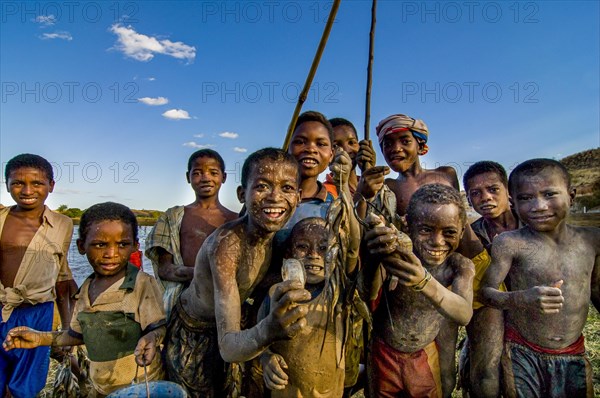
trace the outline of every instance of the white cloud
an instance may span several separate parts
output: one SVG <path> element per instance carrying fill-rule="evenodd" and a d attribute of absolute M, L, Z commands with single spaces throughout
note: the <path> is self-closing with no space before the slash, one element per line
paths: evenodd
<path fill-rule="evenodd" d="M 219 134 L 217 134 L 221 137 L 225 138 L 234 139 L 238 138 L 239 134 L 232 132 L 223 132 Z"/>
<path fill-rule="evenodd" d="M 169 40 L 158 40 L 157 38 L 138 33 L 130 26 L 126 27 L 118 23 L 111 26 L 110 30 L 118 36 L 115 48 L 121 51 L 127 56 L 139 61 L 150 61 L 154 56 L 154 54 L 164 54 L 179 59 L 184 59 L 190 62 L 194 60 L 196 55 L 196 51 L 195 47 L 187 45 L 182 42 L 173 42 Z"/>
<path fill-rule="evenodd" d="M 150 77 L 146 80 L 153 81 L 157 80 L 156 79 L 155 77 Z"/>
<path fill-rule="evenodd" d="M 180 109 L 172 109 L 163 113 L 162 116 L 168 119 L 174 120 L 189 119 L 190 119 L 189 113 L 187 111 Z"/>
<path fill-rule="evenodd" d="M 55 16 L 51 14 L 47 16 L 43 15 L 37 16 L 33 21 L 42 25 L 43 26 L 51 26 L 55 24 L 56 20 Z"/>
<path fill-rule="evenodd" d="M 193 148 L 200 149 L 211 148 L 216 146 L 214 145 L 209 144 L 203 145 L 204 144 L 199 144 L 193 141 L 191 141 L 183 144 L 183 146 L 191 147 Z"/>
<path fill-rule="evenodd" d="M 167 98 L 163 97 L 151 98 L 153 97 L 141 97 L 143 98 L 138 98 L 138 101 L 143 103 L 147 105 L 154 106 L 164 105 L 168 103 L 169 102 Z"/>
<path fill-rule="evenodd" d="M 51 39 L 61 39 L 65 40 L 70 41 L 73 39 L 71 34 L 69 32 L 63 31 L 56 31 L 58 32 L 50 33 L 44 33 L 39 37 L 44 40 Z"/>
<path fill-rule="evenodd" d="M 242 153 L 246 153 L 248 150 L 245 148 L 239 147 L 235 147 L 232 149 L 236 152 Z"/>
<path fill-rule="evenodd" d="M 193 135 L 195 138 L 203 138 L 204 136 L 204 134 L 197 134 Z"/>

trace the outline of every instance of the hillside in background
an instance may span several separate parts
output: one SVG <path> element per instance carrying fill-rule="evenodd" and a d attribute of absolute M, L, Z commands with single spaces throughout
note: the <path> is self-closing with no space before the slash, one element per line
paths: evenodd
<path fill-rule="evenodd" d="M 576 203 L 577 207 L 582 208 L 585 206 L 587 210 L 600 206 L 600 148 L 597 148 L 577 153 L 566 157 L 560 160 L 568 169 L 572 179 L 572 185 L 576 190 Z"/>

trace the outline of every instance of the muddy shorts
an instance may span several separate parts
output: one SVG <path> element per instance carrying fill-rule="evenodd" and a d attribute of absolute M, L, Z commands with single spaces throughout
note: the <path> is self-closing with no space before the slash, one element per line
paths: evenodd
<path fill-rule="evenodd" d="M 219 397 L 223 396 L 223 390 L 225 374 L 224 369 L 224 363 L 219 353 L 216 323 L 202 321 L 191 318 L 182 308 L 179 300 L 177 300 L 168 325 L 164 351 L 164 362 L 169 380 L 184 386 L 188 391 L 191 397 L 198 398 Z"/>
<path fill-rule="evenodd" d="M 388 345 L 379 338 L 373 338 L 368 363 L 368 373 L 370 397 L 391 397 L 404 396 L 442 398 L 442 393 L 438 351 L 434 341 L 421 350 L 413 353 L 406 353 L 398 351 Z"/>
<path fill-rule="evenodd" d="M 7 386 L 14 398 L 25 398 L 34 397 L 44 388 L 49 367 L 49 357 L 50 347 L 44 346 L 31 349 L 15 349 L 7 352 L 0 346 L 0 395 L 4 395 Z M 48 302 L 26 307 L 14 309 L 7 322 L 0 322 L 0 344 L 4 341 L 6 336 L 11 329 L 18 326 L 25 326 L 42 331 L 50 331 L 52 327 L 54 302 Z"/>
<path fill-rule="evenodd" d="M 551 398 L 566 397 L 570 398 L 593 397 L 592 370 L 590 363 L 585 354 L 574 355 L 570 354 L 553 354 L 538 352 L 529 347 L 507 339 L 504 344 L 504 349 L 501 362 L 503 375 L 504 393 L 506 397 L 530 397 Z"/>

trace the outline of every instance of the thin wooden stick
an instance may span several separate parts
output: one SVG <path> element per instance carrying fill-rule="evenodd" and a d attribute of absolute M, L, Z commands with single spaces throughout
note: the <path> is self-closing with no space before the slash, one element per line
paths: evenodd
<path fill-rule="evenodd" d="M 372 69 L 374 57 L 374 44 L 375 36 L 376 16 L 376 12 L 377 0 L 372 0 L 371 21 L 370 33 L 369 38 L 369 53 L 367 73 L 367 85 L 366 89 L 365 112 L 364 137 L 365 141 L 370 139 L 369 127 L 370 123 L 370 110 L 371 98 L 372 76 Z"/>
<path fill-rule="evenodd" d="M 296 122 L 303 104 L 306 100 L 311 85 L 319 64 L 320 60 L 328 39 L 341 0 L 334 0 L 329 16 L 327 21 L 316 53 L 302 91 L 299 96 L 284 142 L 283 149 L 287 151 Z"/>

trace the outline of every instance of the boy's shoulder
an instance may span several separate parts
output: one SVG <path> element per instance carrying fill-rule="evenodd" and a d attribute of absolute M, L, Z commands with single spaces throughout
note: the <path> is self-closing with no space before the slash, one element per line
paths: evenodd
<path fill-rule="evenodd" d="M 241 218 L 238 218 L 221 225 L 208 236 L 202 245 L 201 250 L 207 250 L 211 252 L 218 249 L 224 245 L 227 247 L 231 247 L 237 242 L 244 240 L 248 238 L 244 228 L 245 220 L 247 220 L 247 215 Z"/>
<path fill-rule="evenodd" d="M 568 231 L 570 231 L 570 234 L 577 239 L 581 239 L 590 244 L 596 247 L 597 251 L 600 251 L 600 227 L 588 226 L 578 226 L 570 224 L 567 224 Z"/>
<path fill-rule="evenodd" d="M 43 215 L 48 221 L 51 225 L 57 224 L 62 225 L 69 225 L 73 226 L 73 222 L 71 218 L 65 215 L 52 210 L 47 207 L 46 208 L 43 214 Z"/>
<path fill-rule="evenodd" d="M 464 273 L 465 272 L 475 272 L 475 267 L 473 261 L 459 253 L 453 252 L 448 257 L 445 264 L 453 271 L 455 275 Z"/>

